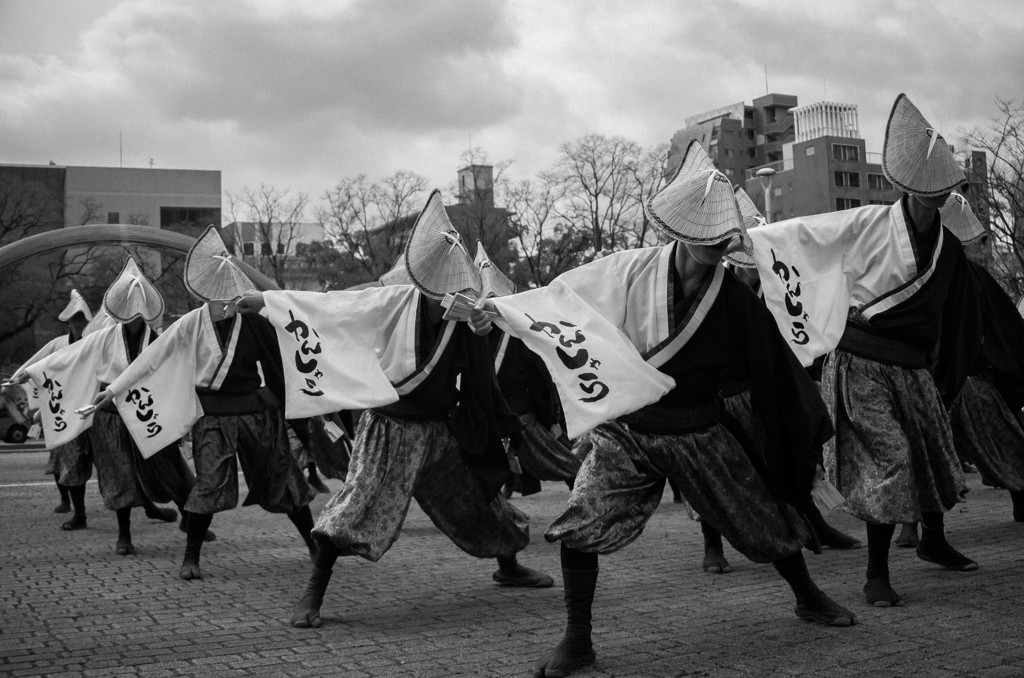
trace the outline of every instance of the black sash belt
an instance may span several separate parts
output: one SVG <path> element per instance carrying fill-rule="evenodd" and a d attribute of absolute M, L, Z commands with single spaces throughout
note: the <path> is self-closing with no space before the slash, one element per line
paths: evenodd
<path fill-rule="evenodd" d="M 681 434 L 704 429 L 718 422 L 721 412 L 720 402 L 716 399 L 707 403 L 683 407 L 678 406 L 672 407 L 660 406 L 656 403 L 624 416 L 619 419 L 637 431 L 650 433 Z"/>
<path fill-rule="evenodd" d="M 862 325 L 848 322 L 843 336 L 838 345 L 839 349 L 860 357 L 901 367 L 914 369 L 929 366 L 929 351 L 904 342 L 883 337 L 873 333 Z"/>
<path fill-rule="evenodd" d="M 257 413 L 265 409 L 263 401 L 256 392 L 249 392 L 235 393 L 196 389 L 205 415 L 223 416 L 249 414 Z"/>

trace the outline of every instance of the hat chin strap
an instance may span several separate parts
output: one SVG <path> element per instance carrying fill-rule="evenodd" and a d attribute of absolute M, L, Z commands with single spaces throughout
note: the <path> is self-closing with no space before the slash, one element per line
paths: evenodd
<path fill-rule="evenodd" d="M 146 297 L 145 289 L 141 280 L 136 276 L 130 276 L 131 281 L 126 296 L 130 297 L 134 289 L 138 288 L 138 289 L 142 296 L 143 303 L 147 302 Z"/>
<path fill-rule="evenodd" d="M 926 128 L 926 132 L 930 135 L 930 140 L 926 155 L 926 159 L 929 159 L 932 151 L 938 138 L 942 136 L 938 134 L 935 129 L 931 128 Z"/>
<path fill-rule="evenodd" d="M 244 290 L 247 286 L 244 281 L 248 281 L 248 279 L 235 263 L 232 256 L 229 254 L 226 253 L 222 254 L 212 255 L 212 258 L 219 260 L 218 269 L 219 274 L 225 265 L 229 266 L 229 273 L 236 285 Z M 242 281 L 238 280 L 241 275 Z"/>
<path fill-rule="evenodd" d="M 708 169 L 709 175 L 706 185 L 704 198 L 706 199 L 710 193 L 711 188 L 719 175 L 724 179 L 728 180 L 723 173 L 715 169 Z"/>
<path fill-rule="evenodd" d="M 457 247 L 459 248 L 468 255 L 468 252 L 463 244 L 461 236 L 457 232 L 449 231 L 442 234 L 450 244 L 448 255 Z"/>

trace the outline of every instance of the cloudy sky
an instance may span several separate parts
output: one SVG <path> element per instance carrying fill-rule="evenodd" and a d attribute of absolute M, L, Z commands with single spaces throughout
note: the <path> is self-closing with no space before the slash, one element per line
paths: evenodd
<path fill-rule="evenodd" d="M 398 170 L 415 171 L 440 188 L 453 183 L 461 152 L 471 144 L 484 149 L 491 161 L 512 160 L 511 177 L 525 180 L 552 165 L 560 144 L 588 133 L 620 135 L 646 145 L 667 142 L 686 116 L 763 95 L 767 90 L 797 95 L 802 104 L 825 100 L 856 104 L 869 151 L 880 151 L 885 120 L 894 97 L 902 90 L 949 139 L 960 129 L 983 125 L 995 114 L 995 98 L 1024 100 L 1024 12 L 1018 0 L 925 1 L 725 0 L 705 1 L 591 0 L 363 0 L 303 2 L 285 0 L 0 0 L 0 163 L 119 166 L 119 133 L 123 133 L 123 165 L 220 170 L 225 191 L 265 183 L 318 197 L 339 179 L 363 173 L 375 181 Z"/>

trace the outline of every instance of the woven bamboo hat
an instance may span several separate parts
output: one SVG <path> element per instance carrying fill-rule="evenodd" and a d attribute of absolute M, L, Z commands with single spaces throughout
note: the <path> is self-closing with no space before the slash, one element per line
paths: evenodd
<path fill-rule="evenodd" d="M 470 292 L 479 295 L 481 288 L 480 275 L 469 254 L 461 237 L 452 224 L 442 203 L 439 191 L 435 189 L 430 195 L 414 226 L 404 253 L 405 265 L 413 284 L 427 296 L 439 300 L 449 293 Z"/>
<path fill-rule="evenodd" d="M 964 244 L 970 243 L 986 235 L 986 231 L 983 225 L 973 212 L 966 199 L 959 193 L 953 192 L 939 211 L 942 224 L 947 228 Z"/>
<path fill-rule="evenodd" d="M 736 186 L 735 195 L 742 218 L 743 230 L 744 250 L 728 254 L 725 259 L 737 266 L 748 268 L 756 267 L 751 250 L 751 243 L 747 235 L 750 230 L 766 223 L 767 222 L 743 188 Z"/>
<path fill-rule="evenodd" d="M 712 161 L 698 141 L 694 140 L 689 145 L 677 172 L 666 186 L 646 202 L 645 209 L 652 222 L 674 239 L 693 244 L 708 245 L 716 244 L 734 235 L 743 235 L 743 223 L 731 183 L 726 176 L 716 169 Z"/>
<path fill-rule="evenodd" d="M 148 323 L 152 323 L 161 317 L 164 311 L 164 302 L 159 292 L 146 277 L 132 257 L 128 257 L 120 274 L 104 293 L 103 306 L 105 312 L 116 321 L 123 324 L 140 317 Z"/>
<path fill-rule="evenodd" d="M 905 192 L 923 196 L 934 196 L 944 194 L 966 183 L 966 179 L 946 141 L 902 92 L 895 101 L 887 123 L 883 149 L 882 166 L 885 176 L 895 185 Z"/>
<path fill-rule="evenodd" d="M 474 263 L 479 271 L 482 283 L 481 293 L 483 297 L 499 297 L 514 294 L 516 290 L 515 284 L 499 269 L 493 263 L 489 258 L 481 242 L 477 241 L 476 257 Z"/>
<path fill-rule="evenodd" d="M 254 286 L 248 277 L 236 264 L 215 227 L 210 225 L 188 252 L 185 264 L 184 283 L 189 292 L 203 301 L 235 299 Z"/>
<path fill-rule="evenodd" d="M 82 313 L 87 321 L 92 319 L 93 315 L 84 299 L 76 289 L 72 289 L 70 293 L 70 300 L 68 304 L 57 317 L 62 322 L 67 322 L 77 313 Z"/>
<path fill-rule="evenodd" d="M 413 282 L 409 274 L 405 264 L 405 256 L 404 251 L 396 261 L 392 268 L 381 276 L 379 280 L 379 285 L 411 285 Z"/>

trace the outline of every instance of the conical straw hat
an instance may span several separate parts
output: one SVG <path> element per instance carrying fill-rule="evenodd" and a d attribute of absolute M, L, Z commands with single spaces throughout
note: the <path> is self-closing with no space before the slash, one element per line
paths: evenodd
<path fill-rule="evenodd" d="M 964 184 L 966 178 L 948 145 L 942 137 L 902 92 L 895 101 L 887 123 L 883 149 L 882 166 L 885 176 L 895 185 L 905 192 L 923 196 L 934 196 L 946 193 Z"/>
<path fill-rule="evenodd" d="M 747 234 L 748 231 L 766 223 L 766 221 L 743 188 L 737 187 L 734 194 L 742 217 L 744 250 L 726 255 L 726 260 L 737 266 L 749 268 L 756 267 L 752 254 L 752 245 Z"/>
<path fill-rule="evenodd" d="M 743 233 L 742 221 L 731 182 L 717 169 L 698 141 L 694 140 L 690 144 L 676 174 L 664 188 L 646 202 L 645 208 L 649 218 L 672 238 L 693 244 L 712 245 L 720 242 L 734 235 Z"/>
<path fill-rule="evenodd" d="M 68 304 L 59 315 L 58 319 L 63 322 L 67 322 L 77 313 L 82 313 L 87 320 L 91 320 L 93 315 L 84 299 L 76 289 L 72 289 L 70 293 L 70 300 Z"/>
<path fill-rule="evenodd" d="M 203 301 L 218 300 L 233 300 L 248 290 L 255 286 L 241 269 L 237 266 L 215 227 L 210 225 L 188 252 L 185 265 L 184 282 L 189 292 Z"/>
<path fill-rule="evenodd" d="M 480 273 L 482 284 L 481 293 L 483 297 L 499 297 L 514 294 L 516 290 L 515 284 L 495 266 L 488 256 L 481 241 L 477 241 L 477 248 L 474 263 Z"/>
<path fill-rule="evenodd" d="M 161 317 L 164 311 L 164 302 L 159 292 L 145 276 L 133 258 L 129 257 L 117 279 L 110 285 L 104 295 L 103 306 L 107 314 L 119 323 L 127 323 L 140 316 L 148 323 L 152 323 Z"/>
<path fill-rule="evenodd" d="M 967 244 L 980 238 L 987 234 L 984 226 L 974 214 L 966 199 L 959 193 L 953 192 L 939 211 L 942 225 L 949 229 L 962 243 Z"/>
<path fill-rule="evenodd" d="M 430 298 L 442 299 L 446 294 L 471 291 L 474 295 L 479 295 L 481 287 L 480 275 L 461 238 L 449 219 L 438 190 L 433 190 L 414 226 L 405 250 L 405 264 L 414 285 Z"/>

